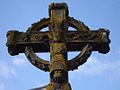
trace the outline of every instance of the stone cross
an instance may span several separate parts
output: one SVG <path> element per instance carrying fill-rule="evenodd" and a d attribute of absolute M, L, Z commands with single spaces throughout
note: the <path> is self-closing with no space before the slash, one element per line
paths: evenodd
<path fill-rule="evenodd" d="M 101 28 L 97 30 L 91 30 L 82 22 L 77 20 L 72 17 L 69 16 L 69 14 L 68 7 L 66 3 L 51 3 L 49 6 L 49 18 L 44 18 L 40 20 L 40 21 L 33 24 L 32 25 L 32 26 L 28 28 L 27 32 L 21 32 L 14 30 L 9 31 L 7 34 L 7 42 L 8 52 L 12 55 L 17 55 L 20 53 L 25 53 L 26 56 L 31 63 L 38 68 L 44 71 L 46 71 L 50 72 L 50 83 L 46 86 L 44 90 L 72 90 L 72 89 L 69 83 L 68 76 L 68 71 L 77 69 L 79 66 L 85 63 L 91 54 L 92 51 L 97 51 L 101 53 L 105 54 L 109 52 L 109 42 L 110 44 L 109 35 L 109 31 L 105 29 Z M 36 52 L 50 52 L 50 60 L 44 60 L 39 57 L 34 53 L 38 53 Z M 79 55 L 78 55 L 74 58 L 70 60 L 68 60 L 67 52 L 69 51 L 81 51 Z M 41 31 L 42 29 L 48 27 L 49 31 Z M 68 30 L 69 27 L 72 27 L 76 30 Z"/>

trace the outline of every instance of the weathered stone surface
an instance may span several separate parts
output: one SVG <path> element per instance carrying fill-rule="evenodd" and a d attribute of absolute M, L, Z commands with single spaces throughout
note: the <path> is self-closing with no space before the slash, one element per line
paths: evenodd
<path fill-rule="evenodd" d="M 110 41 L 109 36 L 109 32 L 107 29 L 101 28 L 97 30 L 90 30 L 84 23 L 73 18 L 69 16 L 69 14 L 68 7 L 66 3 L 53 3 L 49 5 L 49 18 L 44 18 L 39 21 L 39 22 L 32 24 L 32 26 L 28 28 L 27 32 L 21 32 L 14 30 L 8 32 L 7 35 L 7 42 L 6 44 L 8 48 L 8 52 L 12 55 L 17 55 L 20 53 L 25 53 L 26 56 L 31 63 L 32 64 L 36 67 L 44 71 L 46 71 L 50 72 L 50 83 L 46 86 L 41 88 L 31 89 L 34 90 L 72 90 L 72 89 L 69 83 L 68 76 L 68 71 L 77 69 L 80 65 L 84 64 L 90 56 L 92 51 L 97 51 L 104 54 L 108 53 L 110 49 L 109 47 Z M 50 60 L 46 60 L 42 59 L 35 54 L 37 52 L 50 52 Z M 68 61 L 67 51 L 82 51 L 76 57 Z M 41 31 L 41 29 L 46 28 L 44 27 L 48 27 L 49 31 Z M 67 29 L 72 26 L 75 30 L 76 31 L 71 31 Z"/>

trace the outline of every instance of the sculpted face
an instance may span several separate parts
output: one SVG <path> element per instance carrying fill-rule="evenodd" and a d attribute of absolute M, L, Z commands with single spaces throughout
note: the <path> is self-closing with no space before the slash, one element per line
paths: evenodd
<path fill-rule="evenodd" d="M 64 82 L 64 76 L 62 71 L 58 70 L 56 71 L 54 71 L 53 80 L 55 83 L 60 83 Z"/>

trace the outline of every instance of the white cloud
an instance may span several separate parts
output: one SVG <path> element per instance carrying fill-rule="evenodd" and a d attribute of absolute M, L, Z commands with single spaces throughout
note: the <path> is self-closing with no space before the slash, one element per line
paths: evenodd
<path fill-rule="evenodd" d="M 12 76 L 16 76 L 16 70 L 15 72 L 16 68 L 15 66 L 24 66 L 28 65 L 27 62 L 28 61 L 22 58 L 24 58 L 22 54 L 22 57 L 16 58 L 13 59 L 12 62 L 13 63 L 8 63 L 4 61 L 0 61 L 0 79 L 2 77 L 6 78 L 10 78 Z M 12 64 L 12 67 L 11 65 Z"/>
<path fill-rule="evenodd" d="M 5 90 L 5 86 L 2 82 L 0 85 L 0 90 Z"/>
<path fill-rule="evenodd" d="M 6 77 L 7 78 L 12 75 L 13 76 L 15 76 L 16 75 L 14 69 L 12 69 L 12 68 L 8 66 L 8 64 L 4 62 L 0 62 L 0 77 Z"/>
<path fill-rule="evenodd" d="M 84 65 L 80 66 L 78 70 L 73 71 L 72 76 L 81 75 L 79 74 L 90 75 L 100 75 L 107 76 L 109 79 L 109 77 L 112 78 L 116 79 L 115 78 L 117 79 L 120 78 L 120 61 L 118 60 L 113 60 L 115 61 L 109 60 L 99 60 L 97 57 L 93 56 L 91 57 L 90 57 L 86 63 Z"/>
<path fill-rule="evenodd" d="M 19 58 L 14 58 L 13 61 L 13 65 L 20 66 L 24 66 L 28 65 L 25 59 Z"/>

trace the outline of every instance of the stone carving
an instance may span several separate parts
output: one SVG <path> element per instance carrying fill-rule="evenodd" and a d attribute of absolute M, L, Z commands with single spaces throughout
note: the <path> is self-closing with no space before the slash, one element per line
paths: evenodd
<path fill-rule="evenodd" d="M 8 32 L 7 35 L 7 42 L 8 52 L 12 55 L 17 55 L 20 53 L 25 53 L 26 56 L 31 63 L 32 64 L 36 67 L 44 71 L 50 72 L 50 83 L 43 89 L 47 90 L 72 90 L 68 80 L 68 71 L 77 69 L 80 65 L 84 64 L 90 56 L 92 51 L 97 51 L 104 54 L 108 53 L 110 48 L 109 47 L 110 42 L 109 37 L 109 31 L 105 29 L 101 28 L 98 30 L 91 30 L 82 22 L 77 20 L 72 17 L 69 16 L 69 14 L 68 7 L 66 3 L 53 3 L 49 5 L 49 18 L 44 18 L 40 20 L 41 21 L 35 23 L 30 27 L 28 29 L 26 33 L 21 32 L 13 30 Z M 42 59 L 35 54 L 35 52 L 50 52 L 50 60 L 46 60 Z M 68 61 L 67 52 L 68 51 L 81 51 L 79 55 L 72 59 Z M 77 30 L 75 31 L 68 31 L 69 26 L 74 28 Z M 41 31 L 41 30 L 46 27 L 50 28 L 48 29 L 50 30 L 45 32 Z"/>

